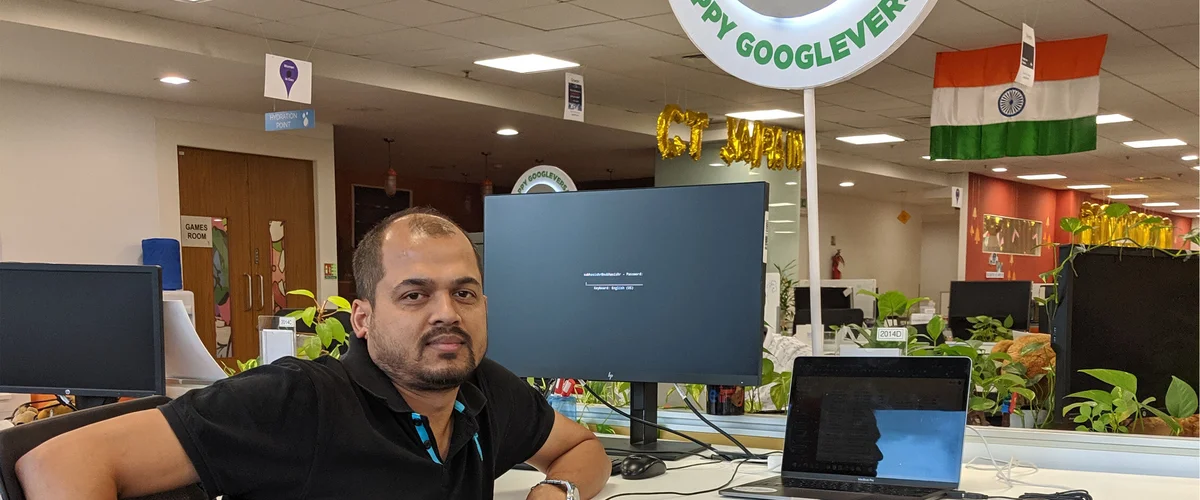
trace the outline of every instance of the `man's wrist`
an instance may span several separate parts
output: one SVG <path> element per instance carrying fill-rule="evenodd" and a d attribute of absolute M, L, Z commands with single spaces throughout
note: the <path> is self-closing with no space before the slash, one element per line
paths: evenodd
<path fill-rule="evenodd" d="M 528 500 L 532 500 L 553 499 L 557 500 L 562 499 L 567 499 L 567 493 L 563 488 L 550 484 L 542 483 L 533 487 L 528 496 Z"/>

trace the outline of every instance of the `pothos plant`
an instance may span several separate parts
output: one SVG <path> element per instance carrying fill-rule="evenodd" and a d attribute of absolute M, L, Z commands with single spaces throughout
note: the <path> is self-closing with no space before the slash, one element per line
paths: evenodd
<path fill-rule="evenodd" d="M 906 354 L 914 349 L 924 345 L 917 339 L 917 329 L 909 324 L 912 310 L 916 305 L 929 299 L 925 297 L 919 297 L 910 299 L 901 292 L 893 290 L 880 294 L 867 290 L 859 290 L 858 294 L 870 296 L 875 299 L 877 312 L 876 316 L 875 327 L 867 328 L 861 325 L 845 325 L 856 335 L 852 340 L 861 348 L 902 348 Z M 880 341 L 877 336 L 879 327 L 904 327 L 908 332 L 907 341 Z M 836 330 L 841 330 L 842 326 L 831 326 Z"/>
<path fill-rule="evenodd" d="M 1169 426 L 1173 435 L 1178 435 L 1182 429 L 1179 421 L 1196 413 L 1197 407 L 1197 393 L 1190 385 L 1175 376 L 1168 389 L 1165 402 L 1168 411 L 1164 412 L 1151 405 L 1157 399 L 1151 396 L 1139 401 L 1137 393 L 1137 377 L 1127 372 L 1104 369 L 1079 370 L 1113 387 L 1108 391 L 1096 389 L 1078 392 L 1066 397 L 1083 400 L 1063 407 L 1063 415 L 1067 416 L 1073 411 L 1077 413 L 1072 420 L 1077 424 L 1076 431 L 1129 433 L 1131 428 L 1143 428 L 1142 420 L 1146 413 L 1156 416 Z"/>
<path fill-rule="evenodd" d="M 971 327 L 967 329 L 972 335 L 972 339 L 978 340 L 982 342 L 994 342 L 1005 339 L 1012 340 L 1013 336 L 1011 330 L 1014 320 L 1010 314 L 1002 321 L 989 316 L 984 315 L 975 317 L 968 317 L 967 320 Z"/>
<path fill-rule="evenodd" d="M 334 341 L 342 345 L 346 343 L 348 338 L 348 333 L 341 322 L 333 316 L 338 312 L 351 312 L 350 302 L 339 296 L 334 295 L 326 298 L 324 302 L 318 302 L 313 293 L 303 289 L 289 290 L 287 294 L 307 297 L 313 301 L 314 305 L 301 310 L 291 312 L 286 316 L 300 320 L 315 330 L 316 336 L 309 336 L 297 350 L 297 357 L 314 360 L 323 355 L 328 355 L 336 359 L 340 357 L 340 349 L 330 349 Z"/>
<path fill-rule="evenodd" d="M 1024 376 L 1026 368 L 1022 363 L 1014 362 L 1009 354 L 1003 352 L 985 353 L 980 352 L 983 342 L 974 338 L 963 343 L 931 345 L 944 332 L 945 324 L 940 317 L 934 316 L 927 326 L 928 334 L 923 336 L 929 343 L 922 342 L 908 352 L 910 356 L 956 356 L 969 358 L 973 364 L 971 377 L 975 390 L 969 399 L 969 410 L 976 412 L 981 412 L 993 416 L 999 413 L 1002 403 L 1011 400 L 1014 394 L 1033 402 L 1037 397 L 1033 390 L 1029 388 L 1030 383 Z M 1029 352 L 1041 348 L 1042 344 L 1034 344 Z"/>

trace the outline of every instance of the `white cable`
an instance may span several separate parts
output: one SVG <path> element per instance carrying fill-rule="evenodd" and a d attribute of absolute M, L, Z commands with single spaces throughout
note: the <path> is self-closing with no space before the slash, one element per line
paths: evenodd
<path fill-rule="evenodd" d="M 974 470 L 995 470 L 997 480 L 1005 485 L 1006 489 L 1010 489 L 1017 483 L 1022 485 L 1065 491 L 1071 490 L 1074 488 L 1058 485 L 1048 485 L 1028 482 L 1013 478 L 1013 469 L 1031 469 L 1031 471 L 1020 475 L 1020 477 L 1032 475 L 1040 471 L 1036 464 L 1022 462 L 1013 457 L 1003 465 L 996 461 L 990 449 L 989 444 L 984 436 L 973 426 L 968 425 L 967 428 L 976 434 L 982 441 L 988 457 L 975 457 L 967 461 L 966 468 Z M 991 466 L 974 464 L 978 460 L 986 460 L 991 462 Z"/>

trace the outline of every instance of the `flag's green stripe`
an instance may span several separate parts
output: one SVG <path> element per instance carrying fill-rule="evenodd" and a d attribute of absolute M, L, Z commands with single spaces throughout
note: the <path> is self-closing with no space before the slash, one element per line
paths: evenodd
<path fill-rule="evenodd" d="M 930 154 L 932 158 L 969 160 L 1019 156 L 1047 156 L 1094 150 L 1097 140 L 1095 115 L 1073 119 L 1046 121 L 1024 121 L 972 126 L 936 126 L 931 128 Z"/>

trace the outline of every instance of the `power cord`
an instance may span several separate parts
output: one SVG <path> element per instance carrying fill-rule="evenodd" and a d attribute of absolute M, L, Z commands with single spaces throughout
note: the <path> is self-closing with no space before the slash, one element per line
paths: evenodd
<path fill-rule="evenodd" d="M 733 459 L 710 445 L 688 435 L 640 418 L 634 417 L 611 404 L 584 383 L 583 388 L 604 405 L 614 412 L 632 421 L 647 425 L 656 429 L 676 435 L 713 452 L 723 460 L 728 461 L 732 461 Z"/>
<path fill-rule="evenodd" d="M 1085 490 L 1072 490 L 1056 493 L 1026 493 L 1018 497 L 1000 496 L 995 496 L 957 491 L 950 491 L 945 498 L 952 499 L 981 500 L 1092 500 L 1092 496 Z"/>
<path fill-rule="evenodd" d="M 674 387 L 681 397 L 685 404 L 699 419 L 728 440 L 742 451 L 744 455 L 736 458 L 758 459 L 759 460 L 765 459 L 765 455 L 756 454 L 752 452 L 737 439 L 707 419 L 690 400 L 687 392 L 676 383 Z"/>
<path fill-rule="evenodd" d="M 725 488 L 732 484 L 735 480 L 742 465 L 746 464 L 749 460 L 740 460 L 734 470 L 728 481 L 721 485 L 716 487 L 700 491 L 684 492 L 670 491 L 648 492 L 622 493 L 606 497 L 605 500 L 610 500 L 615 498 L 631 496 L 663 496 L 667 495 L 676 496 L 691 496 L 705 494 L 715 492 Z"/>
<path fill-rule="evenodd" d="M 976 457 L 967 462 L 966 467 L 975 470 L 996 470 L 996 478 L 1008 488 L 1012 488 L 1015 482 L 1022 485 L 1070 491 L 1078 491 L 1065 486 L 1040 484 L 1020 480 L 1013 477 L 1013 469 L 1031 469 L 1025 475 L 1032 475 L 1040 470 L 1035 464 L 1021 462 L 1013 458 L 1003 465 L 994 458 L 987 440 L 974 426 L 967 426 L 967 429 L 975 433 L 981 440 L 988 456 L 986 458 Z M 988 460 L 992 465 L 976 465 L 977 460 Z"/>

